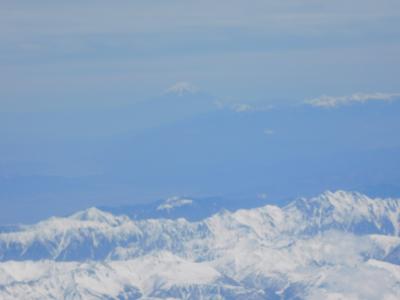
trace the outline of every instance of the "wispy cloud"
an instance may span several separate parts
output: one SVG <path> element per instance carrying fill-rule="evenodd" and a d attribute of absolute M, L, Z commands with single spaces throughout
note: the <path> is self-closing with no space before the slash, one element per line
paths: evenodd
<path fill-rule="evenodd" d="M 348 105 L 356 103 L 365 103 L 371 101 L 383 101 L 387 102 L 395 100 L 396 98 L 400 98 L 400 93 L 355 93 L 355 94 L 344 96 L 330 96 L 324 95 L 318 98 L 310 99 L 304 102 L 308 104 L 317 107 L 332 108 L 339 106 Z"/>

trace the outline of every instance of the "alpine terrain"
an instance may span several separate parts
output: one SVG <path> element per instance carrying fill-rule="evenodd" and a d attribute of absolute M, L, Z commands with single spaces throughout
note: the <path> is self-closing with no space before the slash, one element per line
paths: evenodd
<path fill-rule="evenodd" d="M 400 299 L 400 199 L 372 199 L 362 194 L 338 191 L 325 193 L 310 199 L 298 199 L 283 207 L 268 205 L 255 208 L 232 210 L 221 209 L 216 212 L 208 207 L 202 207 L 201 200 L 172 198 L 154 206 L 154 214 L 146 210 L 146 218 L 134 218 L 135 212 L 127 211 L 124 215 L 93 208 L 65 217 L 54 217 L 32 225 L 0 226 L 0 299 L 226 299 L 383 299 L 390 300 Z M 162 211 L 168 211 L 174 217 L 173 210 L 195 206 L 203 219 L 185 218 L 181 216 L 168 218 Z M 201 214 L 202 209 L 208 213 Z"/>

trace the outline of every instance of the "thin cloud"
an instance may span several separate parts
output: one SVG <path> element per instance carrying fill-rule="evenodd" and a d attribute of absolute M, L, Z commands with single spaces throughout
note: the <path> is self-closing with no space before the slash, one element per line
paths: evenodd
<path fill-rule="evenodd" d="M 357 103 L 365 103 L 371 101 L 380 101 L 389 102 L 395 100 L 400 97 L 400 93 L 356 93 L 351 95 L 345 96 L 339 96 L 337 97 L 324 95 L 318 98 L 310 99 L 304 102 L 314 107 L 332 108 L 345 105 L 349 105 Z"/>

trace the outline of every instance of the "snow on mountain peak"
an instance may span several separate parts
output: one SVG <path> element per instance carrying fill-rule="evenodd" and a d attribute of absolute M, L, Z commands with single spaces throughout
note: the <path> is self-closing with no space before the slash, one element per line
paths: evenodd
<path fill-rule="evenodd" d="M 335 296 L 339 299 L 375 299 L 380 293 L 389 299 L 400 299 L 400 240 L 399 233 L 400 199 L 372 199 L 362 194 L 339 191 L 325 193 L 310 199 L 301 198 L 284 207 L 269 205 L 252 209 L 242 209 L 232 212 L 225 210 L 197 222 L 190 222 L 184 219 L 148 219 L 136 221 L 123 216 L 115 216 L 95 208 L 79 212 L 67 218 L 51 218 L 31 226 L 23 226 L 16 231 L 0 233 L 0 299 L 17 299 L 29 294 L 34 299 L 52 298 L 67 299 L 83 298 L 88 299 L 167 299 L 327 299 Z M 192 204 L 192 199 L 172 197 L 154 209 L 169 209 Z M 360 291 L 359 286 L 366 283 L 374 287 L 373 291 Z"/>
<path fill-rule="evenodd" d="M 73 220 L 86 221 L 90 221 L 102 223 L 106 223 L 110 225 L 116 225 L 120 224 L 123 218 L 119 217 L 107 212 L 101 210 L 95 207 L 91 207 L 91 208 L 81 211 L 78 212 L 70 216 L 69 219 Z"/>
<path fill-rule="evenodd" d="M 197 92 L 198 90 L 198 88 L 192 84 L 188 82 L 182 81 L 183 82 L 178 82 L 173 85 L 166 90 L 166 93 L 169 94 L 176 94 L 180 96 L 187 94 L 193 94 Z"/>
<path fill-rule="evenodd" d="M 308 199 L 302 198 L 298 199 L 287 206 L 286 210 L 291 211 L 297 211 L 302 213 L 304 218 L 308 219 L 308 228 L 321 229 L 330 227 L 343 230 L 352 231 L 356 233 L 368 233 L 381 232 L 385 234 L 396 235 L 400 235 L 400 201 L 397 199 L 381 199 L 379 198 L 373 199 L 359 193 L 342 191 L 330 192 L 328 191 L 316 197 Z"/>
<path fill-rule="evenodd" d="M 181 198 L 177 196 L 175 196 L 167 199 L 164 203 L 160 204 L 157 208 L 157 210 L 170 210 L 178 207 L 185 206 L 193 204 L 193 200 L 185 198 Z"/>

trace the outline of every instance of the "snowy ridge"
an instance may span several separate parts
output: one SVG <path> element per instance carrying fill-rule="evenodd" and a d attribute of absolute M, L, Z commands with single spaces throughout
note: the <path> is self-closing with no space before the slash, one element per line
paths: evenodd
<path fill-rule="evenodd" d="M 19 299 L 29 295 L 29 299 L 261 299 L 369 299 L 398 299 L 400 295 L 400 199 L 372 199 L 362 194 L 339 191 L 325 193 L 312 199 L 299 199 L 282 208 L 270 205 L 253 209 L 242 209 L 234 212 L 224 211 L 198 222 L 190 222 L 184 219 L 152 219 L 136 221 L 124 216 L 118 216 L 93 208 L 75 214 L 66 218 L 51 218 L 31 226 L 26 226 L 0 233 L 0 299 Z M 361 290 L 360 285 L 370 287 Z"/>

